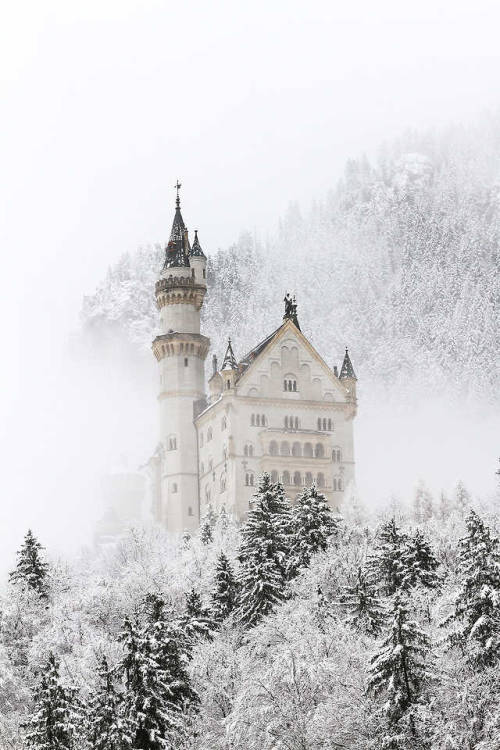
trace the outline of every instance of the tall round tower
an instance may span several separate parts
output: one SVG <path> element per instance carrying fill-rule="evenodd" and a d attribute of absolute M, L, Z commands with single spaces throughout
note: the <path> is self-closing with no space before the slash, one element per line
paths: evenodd
<path fill-rule="evenodd" d="M 206 292 L 206 260 L 196 234 L 192 249 L 189 242 L 188 233 L 181 215 L 179 193 L 180 184 L 177 183 L 176 209 L 169 242 L 166 247 L 164 264 L 155 288 L 156 302 L 160 312 L 161 332 L 153 341 L 153 351 L 160 368 L 160 450 L 159 515 L 170 531 L 195 530 L 200 522 L 197 436 L 193 420 L 195 404 L 204 398 L 204 363 L 210 343 L 208 338 L 200 334 L 200 312 Z"/>

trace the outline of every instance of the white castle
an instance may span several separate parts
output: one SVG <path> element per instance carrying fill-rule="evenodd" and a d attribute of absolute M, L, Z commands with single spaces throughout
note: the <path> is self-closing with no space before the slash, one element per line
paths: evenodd
<path fill-rule="evenodd" d="M 204 365 L 211 341 L 200 332 L 200 312 L 206 293 L 206 259 L 196 233 L 191 247 L 180 209 L 179 186 L 177 182 L 176 210 L 164 264 L 155 291 L 162 332 L 153 342 L 152 348 L 159 365 L 160 444 L 150 464 L 153 480 L 153 512 L 156 519 L 174 532 L 195 530 L 210 507 L 216 511 L 223 508 L 239 521 L 245 517 L 260 474 L 268 471 L 273 481 L 281 481 L 292 502 L 303 487 L 315 482 L 327 498 L 332 508 L 340 508 L 347 487 L 354 479 L 353 420 L 356 414 L 356 378 L 347 349 L 339 375 L 335 366 L 332 370 L 300 330 L 295 300 L 287 294 L 282 324 L 238 361 L 234 354 L 230 339 L 220 370 L 215 354 L 206 396 Z"/>

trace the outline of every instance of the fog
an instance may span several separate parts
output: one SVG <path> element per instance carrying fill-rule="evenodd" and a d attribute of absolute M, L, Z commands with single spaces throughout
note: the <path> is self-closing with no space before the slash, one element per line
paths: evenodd
<path fill-rule="evenodd" d="M 99 513 L 98 480 L 125 450 L 135 464 L 146 459 L 156 440 L 156 375 L 153 358 L 139 362 L 136 370 L 118 351 L 115 363 L 78 347 L 78 317 L 83 295 L 90 292 L 122 253 L 169 237 L 175 180 L 181 179 L 184 217 L 197 222 L 207 253 L 229 245 L 245 228 L 264 238 L 273 233 L 290 200 L 307 206 L 335 184 L 348 157 L 375 153 L 382 142 L 409 128 L 437 128 L 449 122 L 472 122 L 482 110 L 499 106 L 498 4 L 448 2 L 398 3 L 276 2 L 272 3 L 58 2 L 4 4 L 0 27 L 2 288 L 2 491 L 0 503 L 0 569 L 12 564 L 12 555 L 29 525 L 53 551 L 67 553 L 90 540 L 93 520 Z M 466 415 L 466 433 L 474 436 L 473 447 L 463 445 L 464 416 L 432 402 L 406 432 L 406 413 L 374 407 L 363 415 L 361 401 L 357 447 L 359 486 L 366 503 L 390 470 L 392 491 L 405 494 L 421 476 L 434 486 L 451 486 L 459 471 L 475 492 L 493 492 L 498 414 Z M 389 458 L 379 437 L 385 431 L 405 433 L 405 440 L 392 444 Z M 428 415 L 438 425 L 428 438 Z M 436 457 L 446 442 L 446 460 Z"/>

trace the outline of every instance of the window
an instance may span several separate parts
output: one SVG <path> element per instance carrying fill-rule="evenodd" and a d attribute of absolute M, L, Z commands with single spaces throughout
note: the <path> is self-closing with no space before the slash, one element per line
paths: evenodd
<path fill-rule="evenodd" d="M 256 425 L 259 426 L 260 426 L 260 416 L 258 413 L 256 416 Z"/>
<path fill-rule="evenodd" d="M 298 417 L 295 417 L 295 421 L 294 426 L 297 431 L 299 428 L 299 421 Z"/>
<path fill-rule="evenodd" d="M 288 417 L 285 417 L 285 429 L 288 429 Z"/>
<path fill-rule="evenodd" d="M 324 456 L 324 449 L 322 444 L 318 443 L 317 443 L 315 447 L 315 457 L 318 458 L 323 458 Z"/>
<path fill-rule="evenodd" d="M 343 482 L 342 478 L 339 478 L 337 484 L 338 489 L 339 491 L 343 491 Z"/>
<path fill-rule="evenodd" d="M 307 472 L 305 476 L 305 482 L 306 486 L 311 486 L 313 481 L 312 473 L 311 472 Z"/>
<path fill-rule="evenodd" d="M 184 359 L 184 366 L 187 367 L 188 365 L 188 359 L 186 356 Z"/>
<path fill-rule="evenodd" d="M 333 431 L 333 426 L 332 419 L 328 419 L 328 429 L 329 431 Z"/>
<path fill-rule="evenodd" d="M 226 475 L 224 474 L 222 474 L 220 478 L 220 492 L 223 493 L 226 489 Z"/>
<path fill-rule="evenodd" d="M 302 455 L 302 448 L 299 442 L 294 442 L 292 448 L 292 455 L 295 457 L 301 457 Z"/>
<path fill-rule="evenodd" d="M 253 413 L 251 416 L 251 425 L 254 426 L 255 424 L 255 416 Z"/>
<path fill-rule="evenodd" d="M 327 422 L 326 418 L 323 418 L 323 422 L 322 420 L 323 426 L 323 430 L 326 431 L 327 429 Z"/>
<path fill-rule="evenodd" d="M 221 425 L 221 430 L 224 431 L 227 427 L 227 420 L 225 416 L 222 418 Z"/>
<path fill-rule="evenodd" d="M 273 440 L 270 444 L 269 448 L 269 452 L 271 456 L 277 456 L 278 454 L 278 444 L 277 442 Z"/>
<path fill-rule="evenodd" d="M 173 451 L 177 449 L 177 443 L 176 436 L 170 436 L 168 439 L 168 451 Z"/>
<path fill-rule="evenodd" d="M 317 429 L 320 430 L 321 430 L 321 418 L 318 418 L 317 423 Z"/>
<path fill-rule="evenodd" d="M 262 426 L 266 426 L 266 420 L 265 415 L 261 415 L 261 424 Z"/>
<path fill-rule="evenodd" d="M 333 462 L 340 463 L 342 459 L 341 456 L 341 450 L 338 448 L 334 448 L 332 452 L 332 460 Z"/>
<path fill-rule="evenodd" d="M 293 484 L 296 486 L 300 486 L 302 482 L 301 481 L 301 475 L 299 471 L 295 471 L 294 474 L 293 480 Z"/>
<path fill-rule="evenodd" d="M 304 457 L 309 457 L 309 458 L 313 457 L 313 447 L 311 443 L 307 442 L 304 446 L 304 452 L 303 450 Z"/>
<path fill-rule="evenodd" d="M 193 510 L 191 506 L 188 506 L 188 516 L 192 517 L 193 515 Z"/>
<path fill-rule="evenodd" d="M 173 483 L 171 487 L 171 491 L 173 494 L 177 493 L 178 489 L 178 487 L 176 483 Z"/>
<path fill-rule="evenodd" d="M 285 429 L 298 430 L 299 428 L 299 421 L 298 417 L 291 416 L 287 416 L 286 418 L 285 416 Z"/>
<path fill-rule="evenodd" d="M 283 456 L 289 456 L 290 454 L 290 447 L 288 442 L 286 441 L 282 441 L 280 447 L 280 454 Z"/>
<path fill-rule="evenodd" d="M 226 389 L 230 390 L 231 384 L 230 380 L 226 380 Z"/>
<path fill-rule="evenodd" d="M 247 456 L 251 457 L 254 455 L 254 451 L 253 446 L 252 444 L 246 444 L 244 447 L 244 455 Z"/>
<path fill-rule="evenodd" d="M 212 440 L 213 434 L 212 428 L 210 427 L 209 426 L 207 433 L 207 442 Z"/>
<path fill-rule="evenodd" d="M 283 473 L 283 484 L 286 485 L 290 485 L 290 474 L 286 469 Z"/>
<path fill-rule="evenodd" d="M 206 276 L 206 269 L 203 269 L 203 277 L 205 280 Z"/>
<path fill-rule="evenodd" d="M 317 484 L 319 488 L 323 488 L 325 485 L 325 481 L 323 473 L 318 473 L 317 478 Z"/>
<path fill-rule="evenodd" d="M 284 386 L 283 390 L 288 392 L 297 391 L 297 381 L 291 378 L 287 378 L 283 381 L 284 385 Z"/>
<path fill-rule="evenodd" d="M 195 275 L 195 270 L 193 267 L 192 272 L 192 276 L 194 279 Z"/>
<path fill-rule="evenodd" d="M 271 480 L 273 483 L 277 483 L 278 481 L 278 474 L 277 470 L 272 470 L 271 473 Z"/>
<path fill-rule="evenodd" d="M 254 486 L 254 474 L 250 472 L 247 472 L 245 478 L 245 482 L 246 486 Z"/>

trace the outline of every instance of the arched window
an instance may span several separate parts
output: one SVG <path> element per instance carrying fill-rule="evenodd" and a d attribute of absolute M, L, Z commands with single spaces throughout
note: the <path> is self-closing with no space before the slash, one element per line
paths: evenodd
<path fill-rule="evenodd" d="M 193 515 L 193 510 L 191 506 L 188 506 L 188 516 L 192 517 Z"/>
<path fill-rule="evenodd" d="M 271 473 L 271 480 L 273 483 L 277 483 L 278 481 L 278 474 L 277 470 L 272 470 Z"/>
<path fill-rule="evenodd" d="M 302 449 L 300 443 L 296 442 L 294 442 L 292 448 L 292 455 L 295 457 L 301 457 L 302 455 Z"/>
<path fill-rule="evenodd" d="M 168 451 L 172 451 L 177 449 L 177 443 L 176 436 L 170 436 L 168 439 Z"/>
<path fill-rule="evenodd" d="M 321 418 L 318 418 L 317 423 L 317 429 L 320 430 L 321 430 Z"/>
<path fill-rule="evenodd" d="M 297 391 L 297 382 L 295 378 L 295 376 L 290 374 L 291 375 L 287 375 L 283 382 L 284 384 L 284 391 L 290 392 L 295 391 Z"/>
<path fill-rule="evenodd" d="M 278 454 L 278 443 L 274 440 L 270 442 L 269 448 L 269 452 L 271 456 L 277 456 Z"/>
<path fill-rule="evenodd" d="M 253 445 L 250 444 L 248 447 L 248 455 L 251 457 L 253 457 L 254 453 L 254 450 Z"/>
<path fill-rule="evenodd" d="M 327 429 L 327 419 L 325 418 L 323 418 L 323 430 L 326 431 Z"/>
<path fill-rule="evenodd" d="M 306 486 L 311 486 L 313 481 L 312 473 L 311 472 L 307 472 L 305 476 L 305 482 Z"/>
<path fill-rule="evenodd" d="M 317 484 L 319 488 L 323 488 L 325 485 L 325 481 L 323 473 L 318 473 L 317 478 Z"/>
<path fill-rule="evenodd" d="M 265 415 L 261 415 L 261 424 L 262 426 L 266 426 L 266 419 Z"/>
<path fill-rule="evenodd" d="M 288 442 L 286 441 L 282 441 L 280 447 L 280 454 L 283 456 L 289 456 L 290 454 L 290 447 Z"/>
<path fill-rule="evenodd" d="M 283 390 L 286 391 L 288 390 L 288 381 L 285 379 L 283 382 Z"/>
<path fill-rule="evenodd" d="M 221 425 L 221 430 L 224 431 L 227 427 L 227 420 L 225 416 L 222 418 Z"/>
<path fill-rule="evenodd" d="M 337 483 L 338 489 L 339 491 L 343 491 L 343 482 L 342 478 L 339 478 Z"/>
<path fill-rule="evenodd" d="M 297 391 L 297 383 L 294 379 L 293 384 L 293 391 Z"/>
<path fill-rule="evenodd" d="M 301 475 L 299 471 L 295 471 L 294 474 L 293 482 L 295 486 L 300 486 L 302 482 L 301 481 Z"/>
<path fill-rule="evenodd" d="M 173 483 L 172 486 L 171 490 L 172 494 L 173 494 L 177 493 L 178 489 L 177 483 Z"/>
<path fill-rule="evenodd" d="M 324 449 L 322 444 L 321 443 L 317 443 L 315 447 L 315 457 L 318 458 L 323 458 L 324 456 Z"/>
<path fill-rule="evenodd" d="M 250 472 L 248 472 L 246 473 L 245 482 L 246 486 L 254 486 L 254 474 Z"/>
<path fill-rule="evenodd" d="M 304 457 L 313 457 L 313 447 L 311 443 L 307 442 L 304 446 Z"/>
<path fill-rule="evenodd" d="M 213 434 L 212 428 L 210 427 L 209 426 L 207 433 L 207 442 L 212 440 Z"/>
<path fill-rule="evenodd" d="M 189 361 L 187 357 L 185 357 L 184 360 L 184 366 L 187 367 L 188 367 L 188 365 Z"/>
<path fill-rule="evenodd" d="M 252 457 L 254 454 L 253 449 L 253 445 L 251 444 L 246 444 L 244 447 L 244 455 L 247 456 Z"/>
<path fill-rule="evenodd" d="M 295 429 L 298 430 L 299 428 L 299 421 L 298 417 L 295 417 Z"/>
<path fill-rule="evenodd" d="M 329 431 L 333 431 L 333 425 L 331 417 L 329 420 L 328 418 L 328 429 Z"/>
<path fill-rule="evenodd" d="M 230 390 L 231 384 L 230 380 L 226 380 L 226 389 Z"/>
<path fill-rule="evenodd" d="M 341 458 L 341 450 L 338 448 L 334 448 L 332 452 L 332 458 L 333 462 L 335 462 L 340 463 L 342 459 Z"/>
<path fill-rule="evenodd" d="M 256 416 L 256 425 L 259 426 L 260 426 L 260 416 L 258 413 Z"/>
<path fill-rule="evenodd" d="M 333 490 L 336 491 L 337 491 L 337 480 L 334 476 L 333 481 Z"/>
<path fill-rule="evenodd" d="M 254 426 L 255 424 L 255 416 L 253 413 L 251 416 L 251 425 Z"/>
<path fill-rule="evenodd" d="M 226 489 L 226 476 L 225 474 L 221 474 L 220 481 L 220 492 L 223 493 Z"/>
<path fill-rule="evenodd" d="M 286 469 L 283 473 L 283 484 L 286 485 L 290 485 L 290 474 Z"/>

